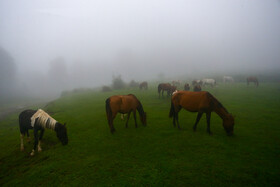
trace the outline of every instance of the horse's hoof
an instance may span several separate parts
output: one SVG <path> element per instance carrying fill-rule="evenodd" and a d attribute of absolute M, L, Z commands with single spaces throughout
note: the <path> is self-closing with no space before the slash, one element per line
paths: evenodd
<path fill-rule="evenodd" d="M 38 152 L 41 152 L 42 150 L 42 148 L 38 148 Z"/>
<path fill-rule="evenodd" d="M 24 148 L 22 146 L 20 150 L 23 151 L 24 151 Z"/>

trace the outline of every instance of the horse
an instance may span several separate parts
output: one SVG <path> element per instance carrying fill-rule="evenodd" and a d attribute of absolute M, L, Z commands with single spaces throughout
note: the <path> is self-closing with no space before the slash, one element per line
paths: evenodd
<path fill-rule="evenodd" d="M 258 87 L 259 83 L 257 77 L 251 76 L 249 77 L 247 77 L 247 84 L 249 87 L 249 83 L 252 82 Z"/>
<path fill-rule="evenodd" d="M 160 97 L 160 93 L 162 93 L 162 98 L 163 96 L 164 91 L 168 92 L 167 93 L 167 96 L 169 96 L 177 89 L 176 86 L 171 86 L 171 84 L 169 83 L 161 83 L 158 85 L 158 89 L 159 99 Z"/>
<path fill-rule="evenodd" d="M 223 82 L 226 83 L 234 83 L 234 81 L 233 77 L 229 76 L 223 76 Z"/>
<path fill-rule="evenodd" d="M 193 86 L 198 85 L 202 86 L 203 83 L 202 80 L 193 80 L 192 83 Z"/>
<path fill-rule="evenodd" d="M 201 91 L 201 86 L 199 85 L 195 85 L 193 89 L 194 92 L 198 92 Z"/>
<path fill-rule="evenodd" d="M 135 124 L 136 129 L 137 128 L 136 113 L 136 109 L 138 112 L 142 123 L 145 127 L 147 125 L 146 120 L 146 113 L 143 108 L 141 103 L 137 98 L 136 96 L 132 94 L 127 94 L 129 95 L 115 95 L 110 97 L 106 99 L 106 113 L 109 126 L 110 130 L 112 134 L 116 131 L 113 125 L 113 121 L 117 114 L 117 113 L 126 114 L 127 114 L 126 129 L 128 126 L 128 121 L 130 117 L 131 112 L 133 112 Z"/>
<path fill-rule="evenodd" d="M 145 80 L 144 82 L 140 83 L 139 88 L 140 90 L 144 89 L 147 90 L 148 88 L 148 84 Z"/>
<path fill-rule="evenodd" d="M 198 123 L 203 113 L 206 113 L 207 125 L 207 133 L 212 134 L 210 130 L 210 124 L 211 112 L 214 112 L 218 114 L 220 118 L 222 118 L 223 122 L 223 126 L 225 130 L 228 135 L 233 135 L 234 119 L 234 118 L 223 106 L 215 97 L 208 92 L 204 91 L 200 92 L 182 91 L 177 91 L 172 97 L 171 102 L 171 106 L 169 114 L 169 118 L 173 117 L 173 124 L 175 128 L 176 126 L 176 121 L 179 129 L 180 129 L 179 123 L 178 120 L 178 114 L 182 107 L 188 111 L 193 112 L 198 112 L 198 113 L 195 124 L 194 124 L 193 129 L 195 132 Z"/>
<path fill-rule="evenodd" d="M 173 80 L 172 82 L 172 86 L 180 86 L 181 85 L 181 81 L 179 80 L 177 81 Z"/>
<path fill-rule="evenodd" d="M 184 86 L 184 90 L 187 91 L 191 90 L 190 89 L 190 87 L 188 83 L 187 82 Z"/>
<path fill-rule="evenodd" d="M 203 79 L 202 82 L 203 82 L 203 86 L 210 85 L 212 87 L 214 87 L 216 85 L 216 81 L 213 79 Z"/>
<path fill-rule="evenodd" d="M 38 152 L 42 151 L 41 145 L 41 141 L 45 130 L 45 128 L 50 129 L 55 131 L 57 137 L 63 145 L 67 145 L 68 143 L 68 139 L 66 125 L 65 123 L 63 124 L 60 123 L 47 114 L 46 112 L 41 109 L 36 110 L 32 110 L 28 109 L 20 113 L 19 118 L 19 123 L 21 142 L 21 148 L 22 152 L 24 150 L 24 146 L 23 139 L 26 133 L 29 140 L 29 134 L 28 130 L 33 128 L 34 136 L 34 146 L 32 151 L 30 155 L 33 156 L 35 153 L 36 148 L 38 148 Z M 38 138 L 38 133 L 40 130 L 40 135 Z"/>

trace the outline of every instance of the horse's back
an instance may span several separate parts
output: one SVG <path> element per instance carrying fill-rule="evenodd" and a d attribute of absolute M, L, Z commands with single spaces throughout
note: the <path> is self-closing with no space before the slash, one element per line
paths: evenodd
<path fill-rule="evenodd" d="M 24 111 L 20 113 L 19 118 L 19 124 L 21 133 L 23 133 L 29 129 L 30 129 L 34 128 L 31 125 L 31 118 L 36 112 L 36 110 L 32 110 L 31 109 L 27 110 L 24 110 Z"/>
<path fill-rule="evenodd" d="M 185 109 L 192 112 L 197 112 L 202 110 L 206 110 L 210 105 L 210 97 L 208 97 L 212 95 L 205 91 L 198 92 L 186 91 L 177 91 L 172 97 L 172 102 L 183 107 Z"/>
<path fill-rule="evenodd" d="M 111 109 L 113 112 L 117 112 L 126 113 L 130 111 L 131 109 L 135 109 L 137 107 L 139 102 L 135 95 L 131 94 L 127 95 L 119 95 L 111 96 L 110 99 L 110 103 Z"/>

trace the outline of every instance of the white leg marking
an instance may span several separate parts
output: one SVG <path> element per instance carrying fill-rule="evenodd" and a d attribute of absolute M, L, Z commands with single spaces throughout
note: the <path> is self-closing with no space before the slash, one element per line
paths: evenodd
<path fill-rule="evenodd" d="M 41 146 L 39 145 L 41 145 L 41 141 L 39 141 L 38 144 L 38 152 L 41 152 L 42 150 Z"/>
<path fill-rule="evenodd" d="M 24 149 L 24 144 L 23 139 L 24 135 L 22 134 L 20 134 L 21 144 L 21 151 L 25 150 Z"/>
<path fill-rule="evenodd" d="M 34 156 L 35 152 L 34 148 L 30 154 L 30 156 Z"/>

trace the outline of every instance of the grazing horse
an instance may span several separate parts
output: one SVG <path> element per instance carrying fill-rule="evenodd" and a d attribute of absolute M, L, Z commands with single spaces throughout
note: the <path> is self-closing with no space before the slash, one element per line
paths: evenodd
<path fill-rule="evenodd" d="M 184 86 L 184 90 L 187 91 L 191 90 L 190 89 L 190 87 L 188 83 L 187 82 Z"/>
<path fill-rule="evenodd" d="M 193 89 L 193 91 L 197 92 L 201 91 L 201 86 L 199 85 L 195 85 Z"/>
<path fill-rule="evenodd" d="M 106 99 L 106 110 L 107 118 L 111 133 L 114 133 L 115 129 L 113 125 L 113 121 L 117 114 L 117 113 L 126 114 L 127 114 L 126 129 L 128 126 L 128 121 L 130 117 L 131 112 L 133 112 L 135 123 L 135 127 L 137 128 L 136 114 L 136 110 L 138 111 L 140 118 L 141 121 L 144 126 L 146 126 L 146 114 L 143 109 L 141 102 L 137 99 L 135 95 L 131 94 L 127 94 L 129 95 L 118 95 L 112 96 Z"/>
<path fill-rule="evenodd" d="M 165 90 L 167 92 L 167 96 L 169 96 L 176 90 L 176 86 L 171 86 L 171 84 L 169 83 L 162 83 L 158 85 L 158 89 L 159 99 L 160 97 L 160 93 L 162 93 L 162 96 L 163 98 L 163 94 Z"/>
<path fill-rule="evenodd" d="M 180 129 L 179 123 L 178 120 L 178 114 L 182 107 L 188 111 L 193 112 L 198 112 L 198 113 L 195 124 L 194 123 L 193 129 L 195 132 L 198 123 L 203 113 L 206 113 L 207 123 L 207 131 L 210 135 L 211 133 L 210 128 L 210 124 L 211 112 L 215 112 L 222 118 L 223 122 L 223 126 L 225 130 L 228 135 L 232 135 L 233 133 L 234 122 L 234 118 L 223 106 L 215 97 L 208 92 L 204 91 L 200 92 L 182 91 L 177 91 L 172 97 L 171 102 L 171 106 L 169 114 L 169 117 L 173 117 L 173 124 L 175 128 L 176 126 L 176 121 L 179 129 Z"/>
<path fill-rule="evenodd" d="M 257 86 L 259 85 L 259 83 L 257 77 L 251 76 L 249 77 L 247 77 L 247 84 L 249 87 L 249 83 L 252 82 Z"/>
<path fill-rule="evenodd" d="M 67 133 L 66 124 L 62 125 L 62 124 L 58 122 L 41 109 L 37 109 L 39 110 L 25 110 L 19 114 L 19 124 L 21 136 L 21 149 L 23 152 L 24 148 L 23 139 L 26 133 L 28 138 L 29 138 L 29 134 L 28 130 L 33 128 L 34 136 L 34 146 L 32 151 L 30 155 L 33 156 L 38 145 L 38 152 L 42 151 L 41 146 L 41 142 L 44 132 L 45 128 L 47 128 L 55 131 L 58 138 L 61 142 L 64 145 L 68 144 L 68 138 Z M 40 131 L 40 135 L 38 138 L 38 131 Z"/>
<path fill-rule="evenodd" d="M 229 76 L 224 76 L 223 78 L 223 82 L 226 83 L 234 83 L 234 81 L 233 77 Z"/>
<path fill-rule="evenodd" d="M 203 83 L 202 80 L 193 80 L 192 83 L 193 86 L 198 85 L 202 86 Z"/>
<path fill-rule="evenodd" d="M 203 82 L 203 86 L 210 85 L 212 87 L 214 87 L 216 85 L 216 81 L 213 79 L 203 79 L 202 82 Z"/>
<path fill-rule="evenodd" d="M 175 86 L 180 86 L 181 85 L 181 81 L 179 80 L 177 81 L 172 81 L 172 85 Z"/>
<path fill-rule="evenodd" d="M 148 88 L 148 84 L 145 80 L 144 82 L 140 83 L 139 88 L 140 90 L 144 89 L 147 90 Z"/>

